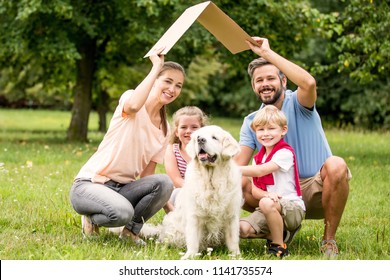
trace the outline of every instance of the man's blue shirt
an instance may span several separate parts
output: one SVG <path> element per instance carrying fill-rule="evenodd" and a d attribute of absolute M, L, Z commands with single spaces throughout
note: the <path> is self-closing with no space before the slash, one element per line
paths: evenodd
<path fill-rule="evenodd" d="M 319 171 L 326 159 L 332 155 L 331 150 L 328 143 L 322 126 L 320 117 L 315 107 L 311 110 L 306 108 L 299 104 L 297 97 L 297 91 L 286 90 L 282 110 L 286 116 L 288 121 L 288 131 L 284 139 L 287 143 L 291 145 L 295 151 L 296 155 L 300 178 L 305 178 L 314 176 Z M 257 112 L 257 110 L 245 117 L 240 133 L 240 145 L 247 146 L 255 150 L 260 150 L 261 144 L 257 141 L 255 133 L 250 126 Z M 260 110 L 264 105 L 262 103 Z"/>

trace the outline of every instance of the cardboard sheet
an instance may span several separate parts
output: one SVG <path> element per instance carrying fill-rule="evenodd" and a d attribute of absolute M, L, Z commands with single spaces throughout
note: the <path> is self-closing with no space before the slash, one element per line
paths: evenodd
<path fill-rule="evenodd" d="M 245 41 L 247 40 L 255 44 L 257 44 L 244 30 L 220 9 L 215 4 L 210 1 L 207 1 L 187 8 L 182 14 L 171 26 L 151 49 L 144 57 L 149 57 L 154 48 L 165 46 L 165 48 L 162 52 L 162 54 L 167 54 L 170 50 L 196 20 L 220 41 L 231 53 L 235 54 L 249 49 L 249 47 Z"/>

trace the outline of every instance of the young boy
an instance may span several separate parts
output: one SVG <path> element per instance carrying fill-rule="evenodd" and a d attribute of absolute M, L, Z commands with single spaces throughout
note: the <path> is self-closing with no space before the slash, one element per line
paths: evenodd
<path fill-rule="evenodd" d="M 261 236 L 267 236 L 268 253 L 281 257 L 288 255 L 287 245 L 283 242 L 283 230 L 293 231 L 299 227 L 305 215 L 305 206 L 301 196 L 301 192 L 299 183 L 298 170 L 294 150 L 283 139 L 288 129 L 287 124 L 287 120 L 283 112 L 272 105 L 267 105 L 257 113 L 251 125 L 252 129 L 256 132 L 256 136 L 262 147 L 259 152 L 254 158 L 254 164 L 251 166 L 241 166 L 242 176 L 252 177 L 252 193 L 245 195 L 245 200 L 256 204 L 258 207 L 252 214 L 240 220 L 240 234 L 242 238 L 253 238 Z"/>

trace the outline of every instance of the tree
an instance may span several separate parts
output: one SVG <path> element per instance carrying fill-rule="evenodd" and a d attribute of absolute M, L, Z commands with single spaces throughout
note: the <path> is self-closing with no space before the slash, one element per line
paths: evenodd
<path fill-rule="evenodd" d="M 0 27 L 2 31 L 0 37 L 1 48 L 0 53 L 1 57 L 0 62 L 3 66 L 10 60 L 16 64 L 15 71 L 23 63 L 30 65 L 37 63 L 43 71 L 39 76 L 41 81 L 57 80 L 63 82 L 59 77 L 66 77 L 73 85 L 74 95 L 71 121 L 67 134 L 68 140 L 76 140 L 87 141 L 88 119 L 92 104 L 92 90 L 96 89 L 106 91 L 103 85 L 106 78 L 102 73 L 114 73 L 124 65 L 131 66 L 137 64 L 147 63 L 142 57 L 161 35 L 163 30 L 181 11 L 174 10 L 183 7 L 182 1 L 131 1 L 119 0 L 115 1 L 105 0 L 96 1 L 88 0 L 55 0 L 51 1 L 39 0 L 23 0 L 19 1 L 0 1 Z M 122 85 L 136 82 L 128 77 L 126 81 L 122 81 Z M 194 48 L 190 47 L 191 39 L 187 45 L 189 51 Z M 69 76 L 69 68 L 73 72 L 74 76 Z"/>

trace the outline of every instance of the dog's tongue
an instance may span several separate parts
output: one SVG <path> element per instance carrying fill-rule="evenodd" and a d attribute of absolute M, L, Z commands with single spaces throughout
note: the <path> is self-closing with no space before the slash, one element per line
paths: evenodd
<path fill-rule="evenodd" d="M 199 159 L 203 161 L 208 159 L 208 154 L 206 153 L 200 153 L 198 156 Z"/>

